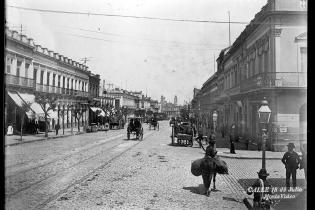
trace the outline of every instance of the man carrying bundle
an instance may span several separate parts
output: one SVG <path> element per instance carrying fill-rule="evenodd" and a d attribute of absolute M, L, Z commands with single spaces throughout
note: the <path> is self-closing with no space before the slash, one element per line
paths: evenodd
<path fill-rule="evenodd" d="M 210 194 L 211 190 L 209 190 L 211 183 L 212 178 L 213 180 L 213 189 L 216 190 L 215 182 L 216 180 L 216 173 L 225 174 L 229 173 L 228 172 L 227 166 L 225 162 L 219 159 L 219 158 L 216 154 L 218 153 L 217 152 L 215 148 L 215 138 L 213 138 L 209 141 L 209 145 L 206 149 L 206 153 L 204 158 L 193 161 L 191 167 L 191 171 L 193 175 L 198 176 L 202 175 L 204 187 L 205 189 L 205 193 L 208 197 Z"/>

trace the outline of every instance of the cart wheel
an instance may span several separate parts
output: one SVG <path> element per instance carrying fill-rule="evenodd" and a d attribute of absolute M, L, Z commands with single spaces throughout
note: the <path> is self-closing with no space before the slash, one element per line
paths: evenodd
<path fill-rule="evenodd" d="M 192 147 L 193 145 L 193 139 L 189 140 L 189 146 Z"/>

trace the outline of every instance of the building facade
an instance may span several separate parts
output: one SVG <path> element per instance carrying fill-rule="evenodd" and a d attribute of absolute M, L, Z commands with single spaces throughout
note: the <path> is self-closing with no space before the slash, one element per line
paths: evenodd
<path fill-rule="evenodd" d="M 238 134 L 246 139 L 253 139 L 257 142 L 261 141 L 261 128 L 258 117 L 258 111 L 261 101 L 266 98 L 272 111 L 270 122 L 268 128 L 268 136 L 267 147 L 272 150 L 281 151 L 285 149 L 289 141 L 299 145 L 299 133 L 304 132 L 300 128 L 300 113 L 306 102 L 307 82 L 306 78 L 307 66 L 307 13 L 304 1 L 292 0 L 269 0 L 266 4 L 230 47 L 222 50 L 217 60 L 217 72 L 207 80 L 193 100 L 193 110 L 198 114 L 202 114 L 209 122 L 207 126 L 211 127 L 212 114 L 216 111 L 218 115 L 218 126 L 222 128 L 229 128 L 232 124 L 236 125 Z"/>
<path fill-rule="evenodd" d="M 71 123 L 76 124 L 76 120 L 73 115 L 73 109 L 81 109 L 85 112 L 82 119 L 82 123 L 86 123 L 88 116 L 86 112 L 89 93 L 89 74 L 88 67 L 62 55 L 34 43 L 34 40 L 18 33 L 17 31 L 9 30 L 7 27 L 5 33 L 6 38 L 5 57 L 5 81 L 6 95 L 5 118 L 6 128 L 9 124 L 13 124 L 15 130 L 19 130 L 21 125 L 20 120 L 24 114 L 20 112 L 22 104 L 30 103 L 30 111 L 25 114 L 26 121 L 25 128 L 36 121 L 42 121 L 44 113 L 39 104 L 35 103 L 35 93 L 46 93 L 48 97 L 53 95 L 58 98 L 56 110 L 49 113 L 49 123 L 51 130 L 57 122 L 63 127 L 69 127 Z"/>

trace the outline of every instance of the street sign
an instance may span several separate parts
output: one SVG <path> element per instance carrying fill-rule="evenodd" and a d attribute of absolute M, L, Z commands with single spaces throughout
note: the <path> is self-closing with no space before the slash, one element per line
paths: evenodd
<path fill-rule="evenodd" d="M 280 133 L 286 133 L 287 131 L 287 127 L 280 127 Z"/>

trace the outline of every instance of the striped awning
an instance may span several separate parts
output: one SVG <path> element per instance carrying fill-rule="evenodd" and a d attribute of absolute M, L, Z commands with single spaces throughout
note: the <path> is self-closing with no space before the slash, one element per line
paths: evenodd
<path fill-rule="evenodd" d="M 8 91 L 8 94 L 13 101 L 15 102 L 17 106 L 22 107 L 23 102 L 24 104 L 23 100 L 19 97 L 17 93 L 12 92 Z"/>
<path fill-rule="evenodd" d="M 30 107 L 31 109 L 30 111 L 25 114 L 27 114 L 29 118 L 34 118 L 34 117 L 38 119 L 39 117 L 40 119 L 42 118 L 46 115 L 45 114 L 42 108 L 39 104 L 35 102 L 35 95 L 26 93 L 18 93 L 18 94 L 22 99 L 24 101 L 28 103 L 31 103 Z M 35 117 L 34 115 L 35 112 Z"/>
<path fill-rule="evenodd" d="M 105 116 L 107 115 L 105 113 L 101 108 L 97 107 L 90 107 L 90 109 L 94 112 L 100 111 L 99 112 L 98 116 L 106 117 Z"/>

